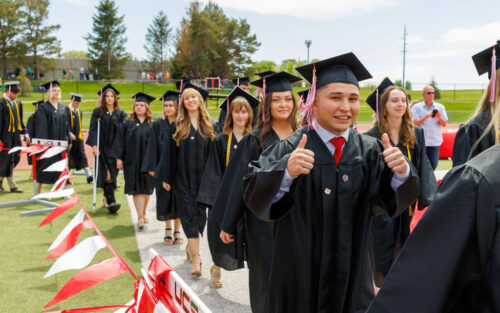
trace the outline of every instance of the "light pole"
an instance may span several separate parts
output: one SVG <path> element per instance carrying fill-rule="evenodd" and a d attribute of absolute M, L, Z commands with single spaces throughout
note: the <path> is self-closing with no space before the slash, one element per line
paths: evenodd
<path fill-rule="evenodd" d="M 307 48 L 307 63 L 309 63 L 309 49 L 311 45 L 312 41 L 310 40 L 305 40 L 305 44 Z"/>

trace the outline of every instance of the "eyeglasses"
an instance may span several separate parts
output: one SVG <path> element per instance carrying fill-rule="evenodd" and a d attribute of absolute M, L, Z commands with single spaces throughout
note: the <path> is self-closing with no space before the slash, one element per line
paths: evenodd
<path fill-rule="evenodd" d="M 426 92 L 426 94 L 431 95 L 431 94 L 435 94 L 435 92 Z"/>

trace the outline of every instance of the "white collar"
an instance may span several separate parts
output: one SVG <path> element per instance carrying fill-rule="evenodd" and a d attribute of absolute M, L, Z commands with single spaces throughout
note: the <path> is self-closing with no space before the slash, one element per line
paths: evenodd
<path fill-rule="evenodd" d="M 319 125 L 319 124 L 315 119 L 313 122 L 313 127 L 325 144 L 328 142 L 333 138 L 341 137 L 345 138 L 346 142 L 348 141 L 349 137 L 349 132 L 350 128 L 347 128 L 345 132 L 343 134 L 339 135 L 334 134 L 325 129 Z"/>

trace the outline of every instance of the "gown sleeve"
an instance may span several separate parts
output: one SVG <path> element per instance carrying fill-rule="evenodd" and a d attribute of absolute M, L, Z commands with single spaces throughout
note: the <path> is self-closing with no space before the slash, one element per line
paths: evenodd
<path fill-rule="evenodd" d="M 127 139 L 127 135 L 128 123 L 125 122 L 120 125 L 117 130 L 117 134 L 114 141 L 112 150 L 111 157 L 125 161 L 126 156 L 125 153 L 125 147 Z"/>
<path fill-rule="evenodd" d="M 156 139 L 156 135 L 152 124 L 147 130 L 147 135 L 146 137 L 147 143 L 145 151 L 144 159 L 142 164 L 141 171 L 145 173 L 154 172 L 157 166 L 157 159 L 156 154 L 157 156 L 156 148 L 157 150 Z"/>
<path fill-rule="evenodd" d="M 449 297 L 452 290 L 456 294 L 459 287 L 456 283 L 473 278 L 465 277 L 467 273 L 459 270 L 462 260 L 471 257 L 471 250 L 466 247 L 477 246 L 478 241 L 474 242 L 476 227 L 476 213 L 479 209 L 494 212 L 493 190 L 479 174 L 476 170 L 470 167 L 461 167 L 452 170 L 444 179 L 434 200 L 401 251 L 397 259 L 377 296 L 368 309 L 366 313 L 393 312 L 415 313 L 419 312 L 434 313 L 448 312 L 446 305 L 453 302 Z M 488 218 L 495 223 L 495 215 Z"/>
<path fill-rule="evenodd" d="M 155 177 L 161 182 L 165 182 L 172 186 L 173 186 L 175 176 L 177 157 L 177 149 L 176 144 L 172 136 L 176 130 L 175 122 L 173 122 L 171 126 L 166 130 L 163 148 L 160 159 L 157 166 L 155 173 Z"/>
<path fill-rule="evenodd" d="M 90 122 L 88 138 L 87 139 L 86 144 L 90 146 L 96 146 L 97 144 L 97 120 L 99 117 L 99 112 L 98 110 L 94 110 L 92 114 Z"/>
<path fill-rule="evenodd" d="M 218 189 L 224 172 L 225 162 L 225 152 L 223 148 L 224 144 L 223 141 L 225 137 L 217 136 L 211 145 L 207 160 L 201 180 L 197 201 L 205 205 L 213 206 Z"/>
<path fill-rule="evenodd" d="M 49 129 L 47 115 L 46 110 L 44 107 L 45 103 L 40 105 L 39 104 L 39 108 L 37 113 L 36 113 L 34 122 L 35 126 L 35 133 L 37 138 L 44 139 L 48 139 L 49 137 Z"/>
<path fill-rule="evenodd" d="M 480 137 L 483 131 L 479 125 L 473 124 L 466 124 L 459 129 L 455 138 L 453 149 L 452 157 L 453 163 L 453 167 L 466 163 L 469 157 L 471 150 L 475 143 Z M 488 144 L 485 148 L 481 149 L 481 142 L 476 149 L 477 153 L 472 153 L 471 158 L 473 157 L 483 150 L 489 147 Z M 482 140 L 484 141 L 488 140 L 488 135 Z"/>
<path fill-rule="evenodd" d="M 18 101 L 18 104 L 20 116 L 20 121 L 22 129 L 21 132 L 22 134 L 26 134 L 27 129 L 24 123 L 23 116 L 23 105 L 21 101 Z"/>
<path fill-rule="evenodd" d="M 422 209 L 428 206 L 433 200 L 437 190 L 437 183 L 435 175 L 429 160 L 425 151 L 425 141 L 423 131 L 421 128 L 416 128 L 418 156 L 420 159 L 418 163 L 418 167 L 417 169 L 420 181 L 420 194 L 418 198 L 418 208 Z"/>

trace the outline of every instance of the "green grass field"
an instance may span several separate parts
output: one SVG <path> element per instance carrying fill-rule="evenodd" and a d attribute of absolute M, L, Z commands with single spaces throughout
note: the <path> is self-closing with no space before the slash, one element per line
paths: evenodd
<path fill-rule="evenodd" d="M 459 123 L 467 121 L 472 114 L 483 93 L 483 90 L 441 90 L 442 98 L 436 101 L 445 105 L 451 123 Z M 84 128 L 88 128 L 90 121 L 90 115 L 96 105 L 98 98 L 97 92 L 106 84 L 104 82 L 84 81 L 62 81 L 61 88 L 63 92 L 62 99 L 62 103 L 70 103 L 70 93 L 77 92 L 84 96 L 81 108 L 84 113 L 83 120 Z M 168 84 L 153 82 L 117 82 L 112 84 L 120 91 L 120 105 L 127 113 L 131 113 L 133 102 L 132 95 L 140 91 L 144 92 L 158 98 L 168 90 L 175 90 L 174 82 Z M 40 93 L 33 93 L 27 97 L 19 97 L 24 104 L 25 122 L 34 109 L 29 104 L 36 100 L 41 100 L 44 96 Z M 363 124 L 372 122 L 373 112 L 367 104 L 363 101 L 361 105 L 361 111 L 358 118 L 358 123 Z M 216 99 L 209 99 L 207 106 L 212 118 L 217 119 L 219 112 Z M 158 101 L 153 101 L 151 106 L 155 116 L 161 117 L 161 103 Z M 361 98 L 364 100 L 373 89 L 366 87 L 361 89 Z M 410 91 L 411 98 L 417 100 L 422 98 L 422 91 Z M 221 94 L 228 94 L 230 91 L 220 91 Z M 297 88 L 294 89 L 297 92 L 305 88 Z M 213 90 L 209 93 L 217 93 L 217 91 Z M 255 91 L 253 86 L 251 92 Z M 219 104 L 223 101 L 219 100 Z"/>
<path fill-rule="evenodd" d="M 72 276 L 80 270 L 71 270 L 54 275 L 45 279 L 43 277 L 56 259 L 46 260 L 47 250 L 60 232 L 74 216 L 80 207 L 77 205 L 51 223 L 40 228 L 37 227 L 48 214 L 24 217 L 20 217 L 19 212 L 43 208 L 37 204 L 28 206 L 0 208 L 2 225 L 0 229 L 1 246 L 0 269 L 0 312 L 18 313 L 49 311 L 64 309 L 119 304 L 124 304 L 133 298 L 134 291 L 132 275 L 126 273 L 86 290 L 44 311 L 43 306 L 49 302 Z M 105 209 L 99 205 L 95 214 L 91 213 L 92 207 L 92 184 L 86 184 L 85 176 L 74 176 L 77 191 L 85 207 L 90 213 L 91 217 L 102 232 L 135 273 L 140 276 L 141 264 L 134 229 L 122 187 L 116 191 L 117 201 L 124 206 L 116 215 L 109 215 Z M 28 179 L 29 170 L 15 171 L 15 179 L 18 184 L 25 192 L 21 194 L 12 194 L 5 191 L 0 191 L 0 202 L 17 201 L 30 198 L 33 193 L 33 186 L 32 181 Z M 107 248 L 100 250 L 91 264 L 109 258 L 113 256 Z M 92 230 L 83 230 L 78 241 L 97 234 Z M 97 204 L 102 204 L 102 192 L 99 191 Z M 123 187 L 123 177 L 119 175 L 119 180 Z M 63 201 L 57 199 L 58 204 Z"/>

